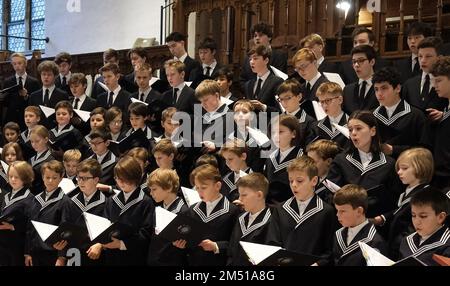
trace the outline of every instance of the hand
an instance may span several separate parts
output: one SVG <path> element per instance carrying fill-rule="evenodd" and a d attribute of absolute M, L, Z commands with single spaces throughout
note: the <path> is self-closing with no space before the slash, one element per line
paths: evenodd
<path fill-rule="evenodd" d="M 28 93 L 26 89 L 24 87 L 23 89 L 19 91 L 19 96 L 24 97 L 26 97 Z"/>
<path fill-rule="evenodd" d="M 372 222 L 375 226 L 379 226 L 383 224 L 384 223 L 384 219 L 380 216 L 375 216 L 377 217 L 374 217 Z"/>
<path fill-rule="evenodd" d="M 244 206 L 242 202 L 239 200 L 237 199 L 232 202 L 232 203 L 237 206 L 239 207 L 243 207 Z"/>
<path fill-rule="evenodd" d="M 186 247 L 187 241 L 185 240 L 180 239 L 180 240 L 173 241 L 172 244 L 173 246 L 178 248 L 181 249 L 185 249 Z"/>
<path fill-rule="evenodd" d="M 15 229 L 13 225 L 6 222 L 2 222 L 2 224 L 0 226 L 0 230 L 9 230 L 14 231 Z"/>
<path fill-rule="evenodd" d="M 250 102 L 255 109 L 258 110 L 262 111 L 266 111 L 267 107 L 268 106 L 264 104 L 257 100 L 250 100 Z"/>
<path fill-rule="evenodd" d="M 55 248 L 55 249 L 60 251 L 64 249 L 68 244 L 68 242 L 64 240 L 60 241 L 56 242 L 58 243 L 53 244 L 53 248 Z"/>
<path fill-rule="evenodd" d="M 102 244 L 98 243 L 92 245 L 86 252 L 89 258 L 93 260 L 95 260 L 99 259 L 103 248 Z"/>
<path fill-rule="evenodd" d="M 217 252 L 218 247 L 216 243 L 208 239 L 204 240 L 198 245 L 205 251 Z"/>
<path fill-rule="evenodd" d="M 110 190 L 110 186 L 108 185 L 103 184 L 99 183 L 98 183 L 96 187 L 98 187 L 96 188 L 103 192 L 109 192 Z"/>
<path fill-rule="evenodd" d="M 214 152 L 216 148 L 215 144 L 213 142 L 209 141 L 204 141 L 202 142 L 201 142 L 207 150 L 207 152 Z"/>
<path fill-rule="evenodd" d="M 439 121 L 443 116 L 443 112 L 432 108 L 429 108 L 425 110 L 428 112 L 428 118 L 432 121 Z"/>
<path fill-rule="evenodd" d="M 310 266 L 320 266 L 316 263 L 318 262 L 314 263 Z"/>
<path fill-rule="evenodd" d="M 112 241 L 102 246 L 108 249 L 120 249 L 120 240 L 116 239 L 117 238 L 112 237 Z"/>
<path fill-rule="evenodd" d="M 25 266 L 33 266 L 32 257 L 29 255 L 25 255 Z"/>
<path fill-rule="evenodd" d="M 393 151 L 393 149 L 392 145 L 387 144 L 383 144 L 381 145 L 382 149 L 382 152 L 387 155 L 392 155 Z"/>
<path fill-rule="evenodd" d="M 63 257 L 58 257 L 56 261 L 55 266 L 65 266 L 66 264 L 66 259 Z"/>

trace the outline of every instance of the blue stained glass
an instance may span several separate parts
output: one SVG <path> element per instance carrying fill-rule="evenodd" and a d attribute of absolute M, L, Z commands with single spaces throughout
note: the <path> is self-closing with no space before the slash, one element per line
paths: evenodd
<path fill-rule="evenodd" d="M 31 12 L 31 18 L 32 20 L 43 19 L 45 16 L 45 0 L 32 0 L 31 5 L 32 5 Z"/>
<path fill-rule="evenodd" d="M 19 52 L 25 51 L 25 40 L 23 39 L 9 38 L 8 45 L 8 50 Z M 23 23 L 19 23 L 15 24 L 10 24 L 8 27 L 8 35 L 15 36 L 25 36 L 25 24 Z"/>
<path fill-rule="evenodd" d="M 11 9 L 10 22 L 21 21 L 25 19 L 25 14 L 26 0 L 11 0 Z"/>
<path fill-rule="evenodd" d="M 31 33 L 32 38 L 38 38 L 42 39 L 45 38 L 45 24 L 44 20 L 41 20 L 37 21 L 33 21 L 31 24 Z M 32 40 L 31 47 L 32 45 L 32 50 L 41 50 L 45 49 L 45 41 L 40 41 Z"/>

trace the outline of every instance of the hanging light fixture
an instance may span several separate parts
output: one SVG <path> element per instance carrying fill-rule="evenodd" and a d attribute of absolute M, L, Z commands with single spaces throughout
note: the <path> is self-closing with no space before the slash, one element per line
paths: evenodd
<path fill-rule="evenodd" d="M 336 5 L 337 8 L 344 11 L 345 13 L 345 17 L 346 19 L 349 10 L 351 6 L 350 2 L 349 1 L 341 0 L 342 1 L 338 1 L 338 3 Z"/>

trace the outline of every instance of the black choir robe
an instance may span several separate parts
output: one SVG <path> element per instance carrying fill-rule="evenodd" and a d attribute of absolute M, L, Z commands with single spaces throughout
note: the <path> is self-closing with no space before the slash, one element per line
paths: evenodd
<path fill-rule="evenodd" d="M 284 51 L 277 49 L 272 49 L 272 53 L 269 59 L 269 69 L 271 65 L 276 68 L 285 73 L 287 73 L 288 61 L 288 55 Z M 256 79 L 257 76 L 251 69 L 249 57 L 246 54 L 239 79 L 242 88 L 244 87 L 246 82 L 250 80 Z"/>
<path fill-rule="evenodd" d="M 103 184 L 109 185 L 111 186 L 115 185 L 114 174 L 114 168 L 117 162 L 118 162 L 118 158 L 112 152 L 108 150 L 106 155 L 101 162 L 99 162 L 101 165 L 102 171 L 102 175 L 99 182 Z M 91 159 L 91 158 L 95 159 L 98 161 L 98 158 L 96 154 L 95 154 L 88 158 Z"/>
<path fill-rule="evenodd" d="M 162 96 L 162 100 L 169 103 L 169 106 L 173 106 L 174 107 L 179 111 L 185 112 L 191 115 L 195 114 L 194 113 L 194 105 L 199 103 L 195 96 L 195 90 L 186 85 L 185 84 L 174 105 L 173 102 L 173 97 L 174 89 L 172 88 L 164 92 Z"/>
<path fill-rule="evenodd" d="M 200 202 L 192 205 L 186 213 L 189 216 L 200 222 L 207 224 L 214 228 L 214 232 L 208 235 L 208 239 L 217 243 L 219 250 L 218 254 L 208 251 L 204 251 L 201 247 L 197 246 L 196 247 L 187 249 L 188 261 L 188 266 L 226 266 L 227 256 L 231 234 L 240 210 L 225 197 L 223 195 L 221 199 L 208 217 L 206 214 L 206 202 Z"/>
<path fill-rule="evenodd" d="M 368 166 L 364 170 L 360 159 L 358 149 L 350 153 L 341 153 L 337 155 L 331 164 L 327 179 L 342 187 L 347 184 L 355 184 L 364 187 L 368 192 L 369 206 L 366 215 L 369 219 L 394 209 L 398 197 L 401 192 L 400 182 L 395 170 L 395 162 L 391 157 L 387 156 L 382 153 L 374 154 L 372 159 Z M 372 193 L 369 189 L 382 186 L 382 190 L 375 190 Z"/>
<path fill-rule="evenodd" d="M 412 56 L 410 55 L 406 58 L 400 59 L 396 61 L 393 62 L 393 66 L 400 72 L 401 78 L 401 83 L 402 85 L 409 79 L 421 74 L 420 70 L 420 68 L 418 72 L 413 70 L 412 60 Z"/>
<path fill-rule="evenodd" d="M 436 254 L 447 257 L 450 257 L 450 230 L 447 226 L 443 226 L 433 234 L 421 244 L 419 246 L 420 240 L 420 235 L 416 232 L 411 234 L 402 240 L 400 247 L 400 259 L 405 258 L 412 255 L 427 265 L 432 266 L 438 266 L 439 264 L 432 258 L 433 254 Z"/>
<path fill-rule="evenodd" d="M 54 108 L 55 108 L 56 104 L 61 101 L 64 100 L 69 100 L 68 94 L 64 91 L 56 87 L 53 91 L 49 96 L 49 103 L 47 107 Z M 30 94 L 28 102 L 28 105 L 33 106 L 45 105 L 44 104 L 44 91 L 45 87 L 43 87 L 43 88 L 34 92 Z"/>
<path fill-rule="evenodd" d="M 389 119 L 385 107 L 381 106 L 374 110 L 373 114 L 377 118 L 378 126 L 378 131 L 380 135 L 382 143 L 392 145 L 393 149 L 392 157 L 396 158 L 404 151 L 413 147 L 417 147 L 418 146 L 423 135 L 426 120 L 425 117 L 421 111 L 410 105 L 402 99 Z"/>
<path fill-rule="evenodd" d="M 278 102 L 276 100 L 275 95 L 277 94 L 277 90 L 281 83 L 283 83 L 283 79 L 277 76 L 272 73 L 271 72 L 263 83 L 260 91 L 257 98 L 255 98 L 254 93 L 255 87 L 257 83 L 256 77 L 250 80 L 245 83 L 245 98 L 252 100 L 258 100 L 262 103 L 267 105 L 267 106 L 272 108 L 273 111 L 278 111 L 280 110 Z"/>
<path fill-rule="evenodd" d="M 311 116 L 306 113 L 305 110 L 301 109 L 295 114 L 295 117 L 299 120 L 300 126 L 300 132 L 302 140 L 304 143 L 304 148 L 311 143 L 316 139 L 317 139 L 318 133 L 317 126 L 317 122 L 314 117 Z"/>
<path fill-rule="evenodd" d="M 374 85 L 372 85 L 368 91 L 367 91 L 363 101 L 360 100 L 359 95 L 359 87 L 360 89 L 359 81 L 357 81 L 352 83 L 345 86 L 343 90 L 343 108 L 344 112 L 351 115 L 354 111 L 359 110 L 373 110 L 379 106 L 379 103 L 375 95 Z"/>
<path fill-rule="evenodd" d="M 267 244 L 280 246 L 288 250 L 300 253 L 313 255 L 322 257 L 316 262 L 320 265 L 326 264 L 332 253 L 332 244 L 334 233 L 337 228 L 337 222 L 335 212 L 333 208 L 324 202 L 317 196 L 317 195 L 313 195 L 302 216 L 299 215 L 299 208 L 295 197 L 292 197 L 274 209 L 269 227 L 267 239 Z"/>
<path fill-rule="evenodd" d="M 29 130 L 27 129 L 21 133 L 19 137 L 19 142 L 18 142 L 22 150 L 22 155 L 23 153 L 24 160 L 28 161 L 32 156 L 36 155 L 36 153 L 32 147 L 30 139 L 28 136 Z"/>
<path fill-rule="evenodd" d="M 3 166 L 0 166 L 0 190 L 3 192 L 5 192 L 10 189 L 10 187 L 8 183 L 8 178 L 7 173 L 3 168 Z"/>
<path fill-rule="evenodd" d="M 172 245 L 172 243 L 160 237 L 154 233 L 152 233 L 150 245 L 147 258 L 147 264 L 151 266 L 185 266 L 187 263 L 185 253 L 186 252 Z M 185 203 L 181 197 L 177 197 L 170 205 L 166 210 L 171 212 L 175 214 L 179 214 L 187 212 L 189 208 Z"/>
<path fill-rule="evenodd" d="M 223 181 L 222 185 L 221 190 L 222 195 L 226 196 L 229 201 L 232 202 L 238 199 L 239 199 L 239 194 L 235 181 L 235 175 L 234 171 L 231 171 L 224 176 L 222 180 Z M 253 172 L 253 170 L 249 167 L 246 169 L 242 171 L 246 173 L 249 174 Z"/>
<path fill-rule="evenodd" d="M 333 132 L 333 128 L 329 116 L 328 116 L 323 119 L 318 121 L 317 124 L 318 135 L 318 139 L 322 139 L 329 140 L 336 142 L 341 149 L 344 150 L 350 145 L 350 140 L 336 128 Z M 348 116 L 347 114 L 344 114 L 338 124 L 343 127 L 347 128 Z"/>
<path fill-rule="evenodd" d="M 440 98 L 435 91 L 434 87 L 431 88 L 427 97 L 422 99 L 421 96 L 421 90 L 422 73 L 406 81 L 402 86 L 402 98 L 410 104 L 415 107 L 419 109 L 427 115 L 426 109 L 431 108 L 443 111 L 446 106 L 448 106 L 448 99 Z M 430 81 L 430 86 L 432 86 L 431 79 Z"/>
<path fill-rule="evenodd" d="M 55 147 L 59 147 L 54 151 L 62 151 L 64 152 L 70 149 L 80 149 L 83 141 L 83 137 L 80 131 L 70 124 L 65 126 L 59 132 L 58 127 L 56 127 L 50 130 L 49 135 L 49 140 L 52 142 L 58 142 Z M 74 138 L 77 141 L 73 142 Z"/>
<path fill-rule="evenodd" d="M 103 263 L 103 256 L 102 254 L 98 260 L 92 260 L 87 256 L 86 252 L 93 244 L 90 240 L 86 223 L 83 214 L 85 212 L 99 216 L 103 217 L 105 216 L 104 211 L 106 199 L 105 195 L 101 191 L 97 190 L 87 204 L 85 203 L 84 194 L 80 191 L 76 192 L 76 193 L 71 199 L 71 203 L 65 205 L 66 221 L 70 223 L 74 224 L 80 227 L 84 230 L 86 234 L 85 238 L 79 247 L 81 255 L 81 266 L 99 265 Z"/>
<path fill-rule="evenodd" d="M 351 58 L 349 59 L 340 63 L 338 70 L 338 72 L 346 85 L 347 84 L 357 81 L 358 79 L 357 75 L 353 67 Z M 388 60 L 381 57 L 377 55 L 375 59 L 374 71 L 376 72 L 376 71 L 380 70 L 385 67 L 390 66 L 393 64 Z"/>
<path fill-rule="evenodd" d="M 105 217 L 112 222 L 117 222 L 122 223 L 131 227 L 133 232 L 130 236 L 122 239 L 127 249 L 123 251 L 118 249 L 108 249 L 103 251 L 105 262 L 109 265 L 125 266 L 134 265 L 144 265 L 146 261 L 151 234 L 154 232 L 154 206 L 150 198 L 143 193 L 138 187 L 131 195 L 125 203 L 123 191 L 107 199 L 105 206 Z"/>
<path fill-rule="evenodd" d="M 263 172 L 265 161 L 261 153 L 268 148 L 263 146 L 258 145 L 254 138 L 250 136 L 250 135 L 246 130 L 244 135 L 239 131 L 236 125 L 235 126 L 234 132 L 229 134 L 227 138 L 231 140 L 235 138 L 245 141 L 247 148 L 247 155 L 246 162 L 249 167 L 255 172 Z"/>
<path fill-rule="evenodd" d="M 115 98 L 111 106 L 115 106 L 122 110 L 123 114 L 125 115 L 124 118 L 128 118 L 128 106 L 129 106 L 131 102 L 130 95 L 125 89 L 121 88 L 118 94 Z M 97 102 L 97 107 L 102 107 L 106 109 L 108 109 L 108 105 L 109 93 L 111 92 L 107 91 L 109 92 L 104 92 L 98 95 Z"/>
<path fill-rule="evenodd" d="M 228 265 L 233 266 L 252 266 L 246 254 L 242 248 L 239 242 L 242 241 L 263 244 L 265 244 L 272 212 L 268 206 L 265 209 L 261 211 L 250 226 L 248 225 L 249 217 L 249 212 L 246 212 L 240 215 L 235 225 L 230 239 L 228 251 Z"/>
<path fill-rule="evenodd" d="M 31 203 L 34 197 L 28 188 L 23 187 L 11 200 L 12 192 L 5 193 L 4 201 L 1 205 L 0 213 L 2 217 L 6 217 L 11 216 L 12 221 L 8 222 L 13 225 L 15 229 L 14 231 L 6 230 L 0 230 L 0 265 L 5 266 L 24 266 L 24 255 L 25 243 L 27 224 L 28 224 L 30 215 L 29 210 Z"/>
<path fill-rule="evenodd" d="M 268 194 L 266 198 L 266 202 L 271 203 L 277 203 L 282 202 L 291 197 L 292 193 L 289 184 L 288 174 L 287 171 L 287 167 L 292 160 L 303 155 L 303 149 L 299 147 L 294 147 L 286 157 L 280 163 L 280 152 L 278 148 L 266 159 L 265 170 L 265 175 L 269 182 L 269 187 Z"/>
<path fill-rule="evenodd" d="M 377 233 L 375 226 L 369 222 L 359 231 L 348 245 L 347 242 L 348 227 L 343 227 L 336 231 L 333 243 L 333 262 L 335 266 L 366 266 L 367 264 L 359 246 L 358 242 L 362 242 L 373 248 L 378 250 L 381 254 L 386 255 L 387 253 L 387 246 L 381 235 Z"/>
<path fill-rule="evenodd" d="M 318 196 L 325 202 L 334 208 L 334 205 L 333 200 L 335 192 L 328 187 L 324 184 L 324 180 L 320 180 L 322 181 L 319 181 L 314 190 L 315 194 Z"/>
<path fill-rule="evenodd" d="M 318 89 L 321 84 L 324 83 L 329 82 L 329 80 L 323 75 L 321 75 L 316 81 L 312 87 L 311 87 L 309 92 L 308 92 L 305 87 L 305 93 L 303 96 L 303 100 L 306 101 L 308 100 L 313 101 L 318 101 L 318 99 L 316 95 Z M 316 117 L 312 114 L 309 114 L 314 117 Z"/>
<path fill-rule="evenodd" d="M 57 188 L 47 201 L 45 200 L 46 194 L 45 190 L 35 196 L 35 199 L 31 201 L 30 212 L 30 219 L 39 222 L 55 225 L 59 225 L 66 221 L 66 212 L 65 214 L 66 205 L 70 203 L 70 199 L 65 195 L 61 188 Z M 30 221 L 27 228 L 27 229 L 25 253 L 32 256 L 32 261 L 34 266 L 54 266 L 58 255 L 58 251 L 44 243 Z"/>
<path fill-rule="evenodd" d="M 32 157 L 29 162 L 33 168 L 34 173 L 35 177 L 33 183 L 32 182 L 31 192 L 35 195 L 43 191 L 45 188 L 42 177 L 41 168 L 44 163 L 55 159 L 50 150 L 48 148 L 48 150 L 44 152 L 38 157 L 37 158 L 37 154 Z"/>

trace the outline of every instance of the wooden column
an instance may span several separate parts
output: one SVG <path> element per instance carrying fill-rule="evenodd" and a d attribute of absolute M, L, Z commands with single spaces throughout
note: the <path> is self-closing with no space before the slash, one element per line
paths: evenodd
<path fill-rule="evenodd" d="M 335 6 L 334 5 L 334 9 L 337 9 L 339 17 L 338 20 L 338 24 L 339 30 L 338 34 L 336 51 L 336 55 L 338 58 L 342 56 L 342 30 L 345 24 L 345 12 L 342 10 L 335 8 Z"/>
<path fill-rule="evenodd" d="M 353 1 L 354 5 L 354 9 L 355 21 L 355 26 L 358 26 L 359 24 L 359 13 L 360 7 L 359 2 L 358 0 L 354 1 L 356 0 Z"/>
<path fill-rule="evenodd" d="M 437 37 L 441 37 L 443 25 L 442 16 L 443 18 L 443 2 L 442 0 L 438 0 L 437 3 L 437 16 L 436 31 L 436 35 Z"/>
<path fill-rule="evenodd" d="M 385 51 L 386 31 L 386 24 L 385 26 L 386 20 L 387 0 L 381 0 L 381 11 L 379 17 L 378 26 L 378 33 L 379 37 L 378 46 L 380 54 L 383 55 Z"/>
<path fill-rule="evenodd" d="M 423 6 L 423 2 L 422 0 L 418 0 L 418 21 L 422 21 L 422 16 Z"/>
<path fill-rule="evenodd" d="M 404 0 L 400 0 L 400 5 L 399 9 L 400 17 L 399 30 L 397 46 L 397 50 L 398 52 L 402 52 L 403 50 L 404 32 Z"/>

